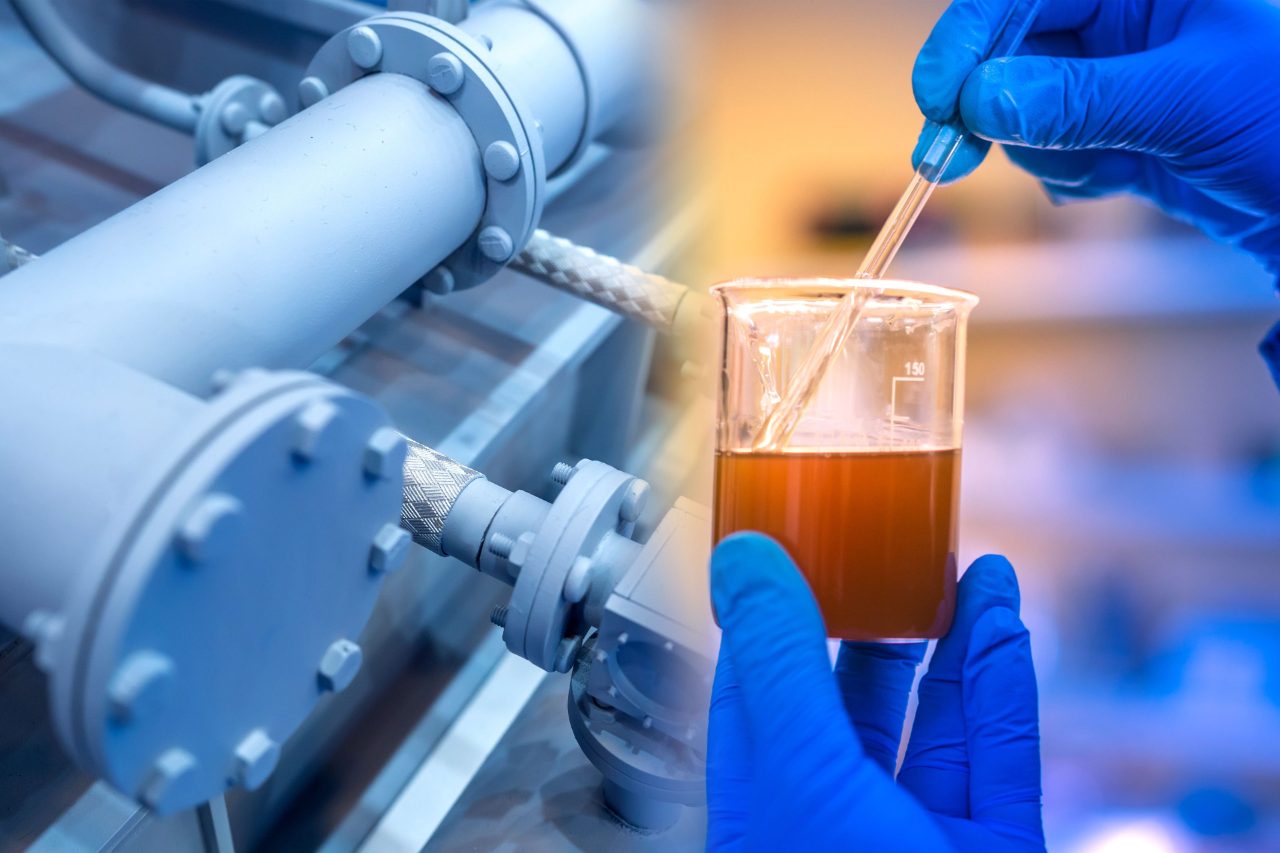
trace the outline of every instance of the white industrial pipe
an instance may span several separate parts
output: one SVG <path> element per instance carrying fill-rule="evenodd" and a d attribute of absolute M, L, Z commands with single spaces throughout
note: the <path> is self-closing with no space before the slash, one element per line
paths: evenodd
<path fill-rule="evenodd" d="M 479 156 L 470 132 L 454 110 L 416 81 L 395 75 L 377 75 L 358 81 L 260 137 L 214 161 L 6 277 L 0 296 L 0 340 L 40 342 L 93 351 L 200 395 L 208 391 L 213 373 L 223 368 L 305 366 L 373 314 L 457 246 L 474 230 L 485 201 Z"/>
<path fill-rule="evenodd" d="M 472 234 L 486 204 L 482 166 L 472 133 L 450 104 L 416 80 L 384 72 L 360 79 L 264 134 L 7 276 L 0 292 L 0 340 L 54 344 L 93 351 L 197 394 L 208 393 L 212 375 L 219 369 L 305 367 L 451 253 Z M 622 119 L 647 75 L 642 59 L 649 13 L 643 0 L 534 0 L 482 4 L 466 22 L 466 30 L 493 40 L 492 67 L 542 125 L 548 172 L 564 164 L 580 146 Z"/>

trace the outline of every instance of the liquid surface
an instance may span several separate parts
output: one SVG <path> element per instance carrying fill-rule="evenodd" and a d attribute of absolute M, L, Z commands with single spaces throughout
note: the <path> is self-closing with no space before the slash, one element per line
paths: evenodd
<path fill-rule="evenodd" d="M 715 539 L 743 529 L 764 532 L 783 544 L 805 574 L 823 612 L 829 636 L 847 639 L 938 638 L 949 629 L 955 604 L 959 449 L 903 452 L 821 453 L 719 453 L 716 460 Z"/>

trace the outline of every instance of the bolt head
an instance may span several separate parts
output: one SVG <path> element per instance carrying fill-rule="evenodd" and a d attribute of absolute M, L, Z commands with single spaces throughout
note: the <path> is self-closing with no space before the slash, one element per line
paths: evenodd
<path fill-rule="evenodd" d="M 153 766 L 139 794 L 139 799 L 151 809 L 161 814 L 167 814 L 182 804 L 192 800 L 194 792 L 187 790 L 196 783 L 197 760 L 189 752 L 180 748 L 170 748 L 161 754 Z"/>
<path fill-rule="evenodd" d="M 464 79 L 464 68 L 457 56 L 447 52 L 442 52 L 434 56 L 429 60 L 427 68 L 427 81 L 431 88 L 442 95 L 448 95 L 454 93 L 462 86 Z"/>
<path fill-rule="evenodd" d="M 378 575 L 391 573 L 400 568 L 408 554 L 411 537 L 409 533 L 397 525 L 389 523 L 381 528 L 375 537 L 370 551 L 369 568 L 371 572 Z"/>
<path fill-rule="evenodd" d="M 356 643 L 345 639 L 334 642 L 322 656 L 318 671 L 319 685 L 324 691 L 336 693 L 346 689 L 354 679 L 362 663 L 362 650 Z"/>
<path fill-rule="evenodd" d="M 312 106 L 330 95 L 329 90 L 324 81 L 317 77 L 309 76 L 300 81 L 298 88 L 299 99 L 304 108 Z"/>
<path fill-rule="evenodd" d="M 347 40 L 347 48 L 352 61 L 359 67 L 365 70 L 370 70 L 374 68 L 381 62 L 383 54 L 383 46 L 380 38 L 374 30 L 367 26 L 357 26 L 348 33 Z"/>
<path fill-rule="evenodd" d="M 248 791 L 253 791 L 260 787 L 272 773 L 277 765 L 280 755 L 280 746 L 261 729 L 256 729 L 240 742 L 234 751 L 233 781 Z"/>
<path fill-rule="evenodd" d="M 481 252 L 484 256 L 495 263 L 504 263 L 510 259 L 514 253 L 514 243 L 509 233 L 504 229 L 498 226 L 488 226 L 481 231 L 478 239 Z"/>
<path fill-rule="evenodd" d="M 639 519 L 647 503 L 651 489 L 648 483 L 639 479 L 634 479 L 628 486 L 619 509 L 619 515 L 622 522 L 633 523 Z"/>
<path fill-rule="evenodd" d="M 374 432 L 366 444 L 363 461 L 365 474 L 372 479 L 401 479 L 403 475 L 403 468 L 407 450 L 407 444 L 403 436 L 392 427 L 383 427 Z"/>
<path fill-rule="evenodd" d="M 295 418 L 292 451 L 294 458 L 301 462 L 313 462 L 321 448 L 325 435 L 339 418 L 339 409 L 329 400 L 315 400 L 304 407 Z"/>
<path fill-rule="evenodd" d="M 258 111 L 262 121 L 269 125 L 276 125 L 285 119 L 287 110 L 283 99 L 276 91 L 267 91 L 261 97 L 258 104 Z"/>
<path fill-rule="evenodd" d="M 252 117 L 247 107 L 238 102 L 232 102 L 225 105 L 219 117 L 219 121 L 223 130 L 227 135 L 238 138 L 244 131 L 248 123 Z"/>
<path fill-rule="evenodd" d="M 211 493 L 200 498 L 180 523 L 175 540 L 175 548 L 188 563 L 196 564 L 216 559 L 230 548 L 243 522 L 243 507 L 238 499 L 223 493 Z"/>
<path fill-rule="evenodd" d="M 520 154 L 512 143 L 505 141 L 498 141 L 490 144 L 485 150 L 483 158 L 483 164 L 488 174 L 496 180 L 505 181 L 515 177 L 519 172 L 521 167 Z"/>
<path fill-rule="evenodd" d="M 437 295 L 447 295 L 455 289 L 456 283 L 455 277 L 451 270 L 443 266 L 438 266 L 426 274 L 422 280 L 422 284 L 425 289 Z"/>
<path fill-rule="evenodd" d="M 107 687 L 108 711 L 112 720 L 117 723 L 124 724 L 154 715 L 163 710 L 171 694 L 173 677 L 173 665 L 170 659 L 164 655 L 150 650 L 132 652 L 115 672 Z"/>

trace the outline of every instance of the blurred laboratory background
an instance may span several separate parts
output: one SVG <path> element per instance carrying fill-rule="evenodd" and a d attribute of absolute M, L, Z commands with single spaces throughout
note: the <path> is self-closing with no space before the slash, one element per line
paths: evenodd
<path fill-rule="evenodd" d="M 1274 282 L 1260 266 L 1131 198 L 1058 207 L 997 150 L 973 176 L 934 195 L 889 275 L 969 290 L 981 296 L 970 331 L 962 496 L 962 563 L 988 551 L 1007 554 L 1019 572 L 1041 688 L 1046 823 L 1050 850 L 1083 852 L 1280 849 L 1280 396 L 1256 347 L 1280 314 Z M 696 188 L 709 215 L 696 259 L 697 276 L 711 282 L 741 276 L 850 275 L 911 174 L 909 156 L 922 123 L 909 85 L 915 53 L 946 4 L 940 0 L 817 0 L 781 5 L 763 0 L 704 0 L 680 30 L 687 42 L 681 74 L 685 151 L 680 184 Z"/>

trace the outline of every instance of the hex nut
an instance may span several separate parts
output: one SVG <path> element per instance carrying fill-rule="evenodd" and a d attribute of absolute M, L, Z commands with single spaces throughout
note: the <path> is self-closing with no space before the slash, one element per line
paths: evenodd
<path fill-rule="evenodd" d="M 389 523 L 382 527 L 375 536 L 370 552 L 369 568 L 372 573 L 380 575 L 393 572 L 400 568 L 408 553 L 411 536 L 407 531 L 395 524 Z"/>
<path fill-rule="evenodd" d="M 464 68 L 457 56 L 447 52 L 442 52 L 430 58 L 427 68 L 427 77 L 429 86 L 439 94 L 446 95 L 454 93 L 462 86 L 464 79 Z"/>
<path fill-rule="evenodd" d="M 124 724 L 157 714 L 167 703 L 172 689 L 173 673 L 173 663 L 167 656 L 151 650 L 141 650 L 129 654 L 113 675 L 107 687 L 108 711 L 111 718 L 115 723 Z"/>
<path fill-rule="evenodd" d="M 343 639 L 332 643 L 322 657 L 318 672 L 319 685 L 324 691 L 337 693 L 346 689 L 356 677 L 362 663 L 362 650 L 356 643 Z"/>
<path fill-rule="evenodd" d="M 262 729 L 255 729 L 239 743 L 234 752 L 233 781 L 248 791 L 254 791 L 261 786 L 276 768 L 280 755 L 280 746 Z"/>
<path fill-rule="evenodd" d="M 403 436 L 391 426 L 377 429 L 370 438 L 365 447 L 363 465 L 365 474 L 374 479 L 402 479 L 404 461 L 407 451 L 407 443 Z"/>
<path fill-rule="evenodd" d="M 478 241 L 481 252 L 486 258 L 495 263 L 504 263 L 510 259 L 514 253 L 514 243 L 510 234 L 500 226 L 490 225 L 481 230 Z"/>
<path fill-rule="evenodd" d="M 298 461 L 311 462 L 317 456 L 325 434 L 338 419 L 339 411 L 335 405 L 327 399 L 312 401 L 302 409 L 295 418 L 294 435 L 292 450 L 293 455 Z"/>
<path fill-rule="evenodd" d="M 383 46 L 380 38 L 374 30 L 367 26 L 357 26 L 348 33 L 347 40 L 347 48 L 352 61 L 359 67 L 365 70 L 371 70 L 381 62 L 383 54 Z"/>
<path fill-rule="evenodd" d="M 218 554 L 227 550 L 242 524 L 243 506 L 237 498 L 223 493 L 211 493 L 202 497 L 181 521 L 175 539 L 175 546 L 180 555 L 190 564 L 196 564 L 215 559 Z"/>
<path fill-rule="evenodd" d="M 179 803 L 189 799 L 184 788 L 193 780 L 198 764 L 194 756 L 183 748 L 170 748 L 160 755 L 143 785 L 138 798 L 148 807 L 160 813 L 167 813 L 175 809 Z"/>
<path fill-rule="evenodd" d="M 323 80 L 314 76 L 309 76 L 301 80 L 298 86 L 299 99 L 304 108 L 312 106 L 325 98 L 330 94 L 327 86 Z"/>
<path fill-rule="evenodd" d="M 509 569 L 513 576 L 522 568 L 528 557 L 531 548 L 535 540 L 535 534 L 531 532 L 524 532 L 515 542 L 507 558 Z"/>
<path fill-rule="evenodd" d="M 496 141 L 487 146 L 484 153 L 483 162 L 486 172 L 493 178 L 500 181 L 504 181 L 513 178 L 519 173 L 521 166 L 520 156 L 515 146 L 508 141 Z"/>

